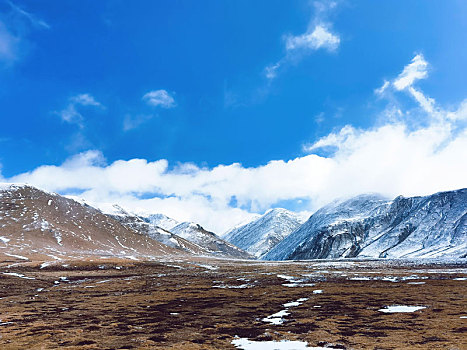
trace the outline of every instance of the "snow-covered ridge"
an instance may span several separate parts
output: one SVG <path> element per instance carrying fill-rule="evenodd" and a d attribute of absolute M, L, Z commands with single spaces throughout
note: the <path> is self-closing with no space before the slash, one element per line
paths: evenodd
<path fill-rule="evenodd" d="M 362 195 L 345 201 L 335 202 L 318 210 L 306 223 L 278 244 L 264 258 L 269 260 L 310 259 L 350 257 L 375 258 L 408 258 L 465 257 L 467 253 L 467 188 L 454 191 L 442 192 L 424 197 L 397 197 L 393 201 L 374 195 Z"/>
<path fill-rule="evenodd" d="M 305 220 L 302 215 L 294 213 L 282 208 L 276 208 L 267 211 L 265 214 L 243 226 L 237 227 L 227 232 L 223 237 L 228 241 L 243 249 L 257 257 L 261 257 L 266 253 L 284 238 L 300 226 Z"/>

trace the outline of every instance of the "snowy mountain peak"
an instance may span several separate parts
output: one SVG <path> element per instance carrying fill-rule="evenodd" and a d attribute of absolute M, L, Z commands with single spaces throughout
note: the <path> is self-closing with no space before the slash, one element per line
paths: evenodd
<path fill-rule="evenodd" d="M 145 216 L 145 217 L 151 224 L 162 228 L 166 230 L 170 230 L 174 227 L 178 225 L 179 223 L 178 221 L 167 216 L 159 213 L 160 214 L 153 214 Z"/>
<path fill-rule="evenodd" d="M 229 243 L 219 237 L 215 233 L 205 230 L 201 225 L 191 222 L 183 222 L 172 228 L 170 231 L 189 241 L 204 247 L 208 247 L 212 251 L 214 255 L 227 255 L 240 258 L 253 258 L 248 253 L 232 244 Z"/>
<path fill-rule="evenodd" d="M 368 195 L 355 197 L 345 201 L 332 203 L 317 211 L 298 229 L 278 244 L 264 257 L 269 260 L 310 259 L 350 257 L 393 258 L 407 257 L 411 258 L 428 257 L 461 257 L 467 255 L 467 189 L 443 192 L 424 197 L 398 197 L 393 200 L 386 200 L 380 196 Z"/>
<path fill-rule="evenodd" d="M 237 246 L 258 257 L 263 255 L 289 234 L 300 226 L 304 220 L 302 216 L 282 208 L 275 208 L 269 210 L 263 215 L 245 225 L 234 228 L 226 233 L 224 237 L 226 240 Z"/>

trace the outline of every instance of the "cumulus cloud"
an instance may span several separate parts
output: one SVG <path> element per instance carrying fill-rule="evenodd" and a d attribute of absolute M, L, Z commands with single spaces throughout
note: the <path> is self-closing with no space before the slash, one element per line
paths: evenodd
<path fill-rule="evenodd" d="M 151 91 L 145 94 L 142 99 L 149 105 L 156 107 L 159 107 L 167 109 L 175 107 L 175 101 L 172 95 L 170 94 L 165 90 L 161 89 L 162 90 L 157 90 Z"/>
<path fill-rule="evenodd" d="M 103 108 L 105 107 L 91 95 L 86 93 L 85 94 L 81 94 L 71 97 L 67 106 L 62 110 L 54 113 L 60 116 L 62 120 L 68 123 L 77 124 L 83 129 L 84 125 L 83 123 L 84 119 L 83 115 L 79 111 L 79 107 L 96 107 Z"/>
<path fill-rule="evenodd" d="M 326 1 L 314 3 L 314 15 L 311 19 L 306 32 L 298 35 L 284 35 L 286 55 L 277 62 L 267 66 L 264 71 L 266 78 L 271 80 L 277 77 L 278 73 L 282 66 L 291 60 L 295 60 L 301 56 L 317 50 L 322 49 L 329 51 L 335 51 L 339 46 L 341 41 L 338 34 L 332 32 L 332 24 L 327 19 L 329 12 L 336 7 L 336 2 Z"/>
<path fill-rule="evenodd" d="M 302 209 L 312 211 L 335 199 L 370 192 L 377 192 L 392 197 L 399 195 L 424 195 L 440 191 L 467 187 L 467 98 L 454 109 L 444 109 L 433 100 L 433 111 L 429 112 L 414 95 L 418 108 L 407 111 L 387 112 L 391 117 L 377 126 L 367 129 L 359 129 L 349 125 L 305 146 L 306 155 L 289 160 L 275 160 L 256 167 L 245 167 L 238 163 L 207 168 L 188 163 L 172 166 L 164 159 L 150 161 L 143 159 L 118 160 L 108 164 L 100 151 L 90 151 L 79 154 L 57 166 L 43 166 L 5 180 L 13 182 L 26 182 L 52 191 L 78 195 L 94 202 L 118 203 L 131 210 L 149 213 L 161 212 L 177 219 L 195 221 L 216 232 L 221 233 L 233 225 L 284 201 L 303 201 L 310 204 Z M 424 123 L 412 123 L 410 119 L 424 120 Z M 404 91 L 411 86 L 406 84 Z"/>

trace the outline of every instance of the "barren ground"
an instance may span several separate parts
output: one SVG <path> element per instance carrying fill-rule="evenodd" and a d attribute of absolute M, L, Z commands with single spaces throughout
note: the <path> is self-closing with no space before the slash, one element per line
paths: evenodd
<path fill-rule="evenodd" d="M 12 261 L 0 263 L 0 349 L 45 349 L 62 347 L 69 349 L 236 349 L 231 343 L 235 336 L 258 341 L 290 339 L 305 341 L 311 346 L 326 346 L 343 349 L 467 349 L 467 317 L 467 284 L 466 264 L 445 265 L 367 261 L 363 262 L 341 260 L 334 264 L 319 261 L 274 263 L 207 259 L 145 262 L 98 259 L 91 261 L 61 261 L 45 267 L 30 262 L 20 263 L 12 257 Z M 309 298 L 300 305 L 288 308 L 289 315 L 284 317 L 282 324 L 275 325 L 261 320 L 285 308 L 283 304 L 302 298 Z M 384 313 L 378 310 L 390 305 L 423 306 L 427 308 L 410 313 Z"/>

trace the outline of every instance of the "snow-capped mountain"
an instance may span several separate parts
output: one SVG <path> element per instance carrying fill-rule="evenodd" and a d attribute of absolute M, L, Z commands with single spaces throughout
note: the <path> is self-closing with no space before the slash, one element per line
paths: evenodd
<path fill-rule="evenodd" d="M 247 259 L 253 258 L 250 254 L 236 246 L 222 239 L 214 233 L 206 230 L 198 224 L 187 222 L 183 222 L 172 228 L 170 231 L 187 240 L 210 250 L 211 254 L 219 256 L 240 258 Z"/>
<path fill-rule="evenodd" d="M 179 223 L 175 220 L 162 214 L 155 214 L 143 216 L 131 213 L 116 205 L 104 209 L 108 215 L 117 220 L 125 226 L 138 232 L 146 235 L 162 243 L 171 247 L 197 255 L 209 256 L 210 255 L 229 258 L 240 258 L 248 259 L 252 258 L 248 253 L 223 240 L 213 233 L 206 230 L 198 224 L 187 222 Z"/>
<path fill-rule="evenodd" d="M 147 236 L 170 247 L 197 255 L 210 255 L 210 250 L 208 249 L 193 243 L 161 227 L 154 225 L 150 218 L 154 217 L 162 219 L 158 223 L 165 224 L 176 221 L 161 214 L 152 215 L 148 217 L 144 217 L 128 212 L 118 205 L 113 205 L 111 210 L 107 210 L 107 215 L 112 217 L 126 227 L 139 233 Z"/>
<path fill-rule="evenodd" d="M 236 227 L 229 231 L 223 236 L 225 240 L 245 250 L 258 258 L 262 256 L 302 224 L 306 220 L 303 216 L 281 208 L 276 208 L 268 211 L 263 215 L 256 219 L 242 226 Z"/>
<path fill-rule="evenodd" d="M 48 260 L 53 259 L 57 260 L 69 258 L 82 258 L 87 256 L 136 257 L 150 258 L 160 256 L 180 255 L 180 252 L 123 226 L 117 221 L 90 206 L 56 194 L 43 191 L 28 185 L 0 184 L 0 254 L 12 258 L 27 260 L 31 257 Z"/>
<path fill-rule="evenodd" d="M 270 260 L 311 259 L 350 257 L 386 258 L 467 257 L 467 188 L 455 191 L 441 192 L 429 196 L 407 198 L 400 196 L 391 201 L 376 195 L 363 195 L 341 202 L 334 202 L 317 211 L 299 228 L 274 247 L 263 259 Z"/>
<path fill-rule="evenodd" d="M 163 214 L 152 214 L 147 216 L 143 216 L 147 222 L 148 222 L 153 225 L 169 231 L 174 227 L 178 225 L 179 223 L 178 221 L 171 218 Z"/>

